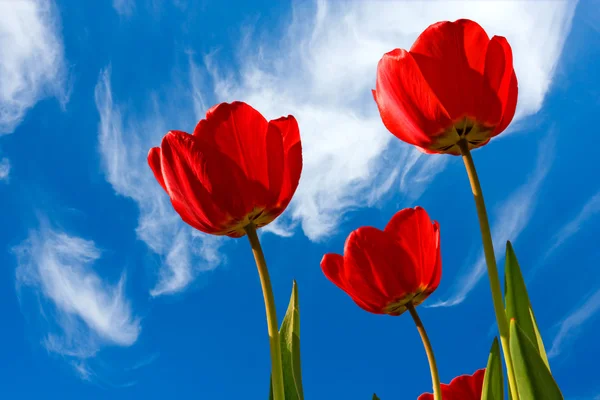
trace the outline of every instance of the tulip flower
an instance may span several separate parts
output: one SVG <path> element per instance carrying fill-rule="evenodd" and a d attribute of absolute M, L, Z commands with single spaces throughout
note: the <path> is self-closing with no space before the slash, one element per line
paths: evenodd
<path fill-rule="evenodd" d="M 483 146 L 493 137 L 504 131 L 514 116 L 518 94 L 517 78 L 513 67 L 512 50 L 506 39 L 500 36 L 489 37 L 480 25 L 470 20 L 462 19 L 454 22 L 438 22 L 428 27 L 417 39 L 409 51 L 396 49 L 384 55 L 378 64 L 376 88 L 373 92 L 382 120 L 387 129 L 400 139 L 417 147 L 427 153 L 447 153 L 462 156 L 469 178 L 477 209 L 494 308 L 506 364 L 509 386 L 513 400 L 519 400 L 509 346 L 509 325 L 504 309 L 504 305 L 488 219 L 481 188 L 471 153 L 471 149 Z"/>
<path fill-rule="evenodd" d="M 428 27 L 417 39 L 409 51 L 396 49 L 385 54 L 378 64 L 376 86 L 373 94 L 384 124 L 390 132 L 402 140 L 428 153 L 447 153 L 457 155 L 461 154 L 459 142 L 463 142 L 470 149 L 485 145 L 493 137 L 504 131 L 514 116 L 517 100 L 517 81 L 513 66 L 511 47 L 503 36 L 495 36 L 490 39 L 481 26 L 470 20 L 462 19 L 454 22 L 439 22 Z"/>
<path fill-rule="evenodd" d="M 480 400 L 481 398 L 485 372 L 485 368 L 477 370 L 473 375 L 462 375 L 453 379 L 449 384 L 442 384 L 441 386 L 442 396 L 443 400 Z M 426 393 L 419 396 L 417 400 L 432 400 L 434 395 Z"/>
<path fill-rule="evenodd" d="M 424 209 L 420 207 L 412 209 L 404 209 L 394 215 L 383 231 L 373 227 L 362 227 L 352 232 L 346 241 L 343 255 L 335 254 L 326 254 L 321 261 L 321 266 L 325 276 L 341 289 L 347 293 L 358 306 L 371 313 L 397 316 L 408 310 L 413 318 L 423 342 L 430 366 L 436 400 L 440 399 L 440 383 L 432 347 L 415 307 L 420 304 L 438 287 L 441 276 L 441 259 L 439 226 L 437 222 L 432 222 Z"/>
<path fill-rule="evenodd" d="M 438 287 L 441 276 L 441 262 L 439 226 L 437 222 L 432 223 L 425 210 L 420 207 L 402 210 L 394 215 L 383 231 L 373 227 L 361 227 L 350 234 L 345 243 L 344 255 L 326 253 L 321 262 L 322 269 L 327 278 L 350 296 L 356 304 L 367 311 L 378 314 L 400 315 L 407 310 L 407 304 L 419 305 Z"/>
<path fill-rule="evenodd" d="M 191 135 L 181 131 L 170 131 L 163 139 L 160 147 L 151 148 L 148 157 L 148 162 L 157 180 L 170 197 L 173 207 L 186 223 L 205 233 L 238 237 L 245 235 L 245 227 L 252 223 L 257 228 L 268 224 L 283 212 L 289 203 L 298 185 L 302 167 L 301 145 L 298 125 L 294 117 L 290 116 L 268 121 L 255 109 L 243 102 L 220 103 L 207 111 L 206 118 L 200 121 Z"/>
<path fill-rule="evenodd" d="M 200 121 L 192 134 L 180 131 L 170 131 L 163 139 L 160 147 L 151 148 L 148 157 L 148 162 L 157 180 L 169 196 L 175 210 L 186 223 L 205 233 L 235 237 L 248 236 L 257 266 L 264 297 L 270 343 L 272 367 L 272 387 L 274 400 L 285 400 L 281 351 L 278 330 L 278 323 L 272 289 L 265 259 L 256 230 L 272 221 L 283 212 L 289 203 L 298 185 L 302 167 L 301 145 L 298 125 L 294 117 L 290 116 L 268 121 L 255 109 L 243 102 L 217 104 L 207 112 L 206 118 Z"/>

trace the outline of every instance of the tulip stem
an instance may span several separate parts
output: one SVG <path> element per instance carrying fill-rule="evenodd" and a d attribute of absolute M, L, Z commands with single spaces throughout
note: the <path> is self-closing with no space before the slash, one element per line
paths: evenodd
<path fill-rule="evenodd" d="M 507 317 L 505 311 L 498 270 L 497 268 L 489 222 L 481 187 L 472 156 L 467 143 L 466 139 L 460 139 L 458 143 L 470 183 L 476 206 L 482 238 L 484 252 L 490 284 L 494 308 L 496 316 L 498 328 L 507 369 L 508 381 L 511 395 L 513 400 L 519 400 L 516 383 L 513 364 L 509 346 L 509 326 Z"/>
<path fill-rule="evenodd" d="M 269 337 L 272 368 L 271 373 L 271 378 L 273 393 L 273 400 L 285 400 L 283 374 L 281 352 L 278 327 L 278 323 L 272 287 L 264 255 L 254 224 L 251 223 L 244 228 L 247 234 L 250 243 L 257 267 L 261 283 L 265 306 Z"/>
<path fill-rule="evenodd" d="M 421 337 L 428 360 L 430 368 L 434 395 L 434 400 L 442 400 L 441 393 L 441 386 L 437 367 L 432 346 L 429 339 L 423 324 L 412 302 L 408 302 L 406 306 L 412 317 L 416 325 L 418 331 Z"/>

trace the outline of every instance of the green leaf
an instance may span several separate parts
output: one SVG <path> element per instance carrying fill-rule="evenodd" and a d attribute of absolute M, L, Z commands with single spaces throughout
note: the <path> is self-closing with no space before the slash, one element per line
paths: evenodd
<path fill-rule="evenodd" d="M 378 396 L 375 394 L 373 394 L 373 396 L 372 400 L 380 400 Z"/>
<path fill-rule="evenodd" d="M 293 284 L 292 292 L 287 311 L 282 322 L 279 332 L 280 340 L 283 372 L 285 400 L 304 400 L 301 376 L 300 349 L 300 323 L 298 297 L 297 285 L 294 279 Z M 273 400 L 272 385 L 269 398 Z"/>
<path fill-rule="evenodd" d="M 504 398 L 503 383 L 504 381 L 502 369 L 502 362 L 500 356 L 500 350 L 497 338 L 494 338 L 487 364 L 484 380 L 481 400 L 503 400 Z"/>
<path fill-rule="evenodd" d="M 513 363 L 517 388 L 520 398 L 526 400 L 533 399 L 556 400 L 563 400 L 563 397 L 558 386 L 534 344 L 526 335 L 516 320 L 512 319 L 510 323 L 510 352 Z"/>
<path fill-rule="evenodd" d="M 508 241 L 506 246 L 505 277 L 505 285 L 506 313 L 509 320 L 514 319 L 518 322 L 519 326 L 530 340 L 549 370 L 550 368 L 548 360 L 535 318 L 520 267 L 510 241 Z"/>
<path fill-rule="evenodd" d="M 532 310 L 530 306 L 530 314 L 533 324 L 534 331 L 535 335 L 535 342 L 536 342 L 538 346 L 538 350 L 544 362 L 550 371 L 551 371 L 548 358 L 545 349 L 541 335 L 539 331 L 533 310 Z"/>

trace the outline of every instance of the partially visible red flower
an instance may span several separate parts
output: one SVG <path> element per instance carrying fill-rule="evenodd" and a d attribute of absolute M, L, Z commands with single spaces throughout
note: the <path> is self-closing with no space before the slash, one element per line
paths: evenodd
<path fill-rule="evenodd" d="M 207 111 L 206 118 L 198 123 L 192 135 L 181 131 L 170 131 L 163 139 L 160 147 L 152 148 L 148 155 L 148 162 L 157 180 L 170 197 L 173 206 L 184 221 L 193 227 L 205 233 L 240 237 L 245 234 L 244 227 L 251 223 L 261 227 L 271 222 L 285 210 L 297 188 L 302 168 L 301 144 L 298 125 L 294 117 L 290 116 L 268 121 L 255 109 L 243 102 L 220 103 Z"/>
<path fill-rule="evenodd" d="M 470 148 L 476 148 L 484 145 L 493 137 L 504 131 L 513 118 L 516 109 L 518 89 L 511 48 L 506 39 L 500 36 L 489 37 L 480 25 L 470 20 L 462 19 L 454 22 L 438 22 L 428 27 L 417 39 L 409 51 L 396 49 L 385 54 L 378 64 L 376 88 L 373 92 L 383 122 L 389 131 L 402 140 L 418 147 L 426 153 L 440 153 L 461 154 L 456 142 L 464 138 Z"/>
<path fill-rule="evenodd" d="M 438 286 L 441 278 L 441 260 L 439 226 L 437 222 L 432 222 L 424 209 L 419 207 L 412 209 L 404 209 L 394 215 L 383 231 L 372 227 L 361 227 L 350 234 L 345 243 L 344 255 L 334 254 L 326 254 L 321 261 L 321 267 L 327 278 L 344 291 L 362 308 L 370 312 L 378 314 L 400 315 L 407 310 L 406 306 L 410 301 L 415 306 L 423 302 Z"/>
<path fill-rule="evenodd" d="M 480 400 L 481 396 L 485 373 L 485 368 L 477 370 L 473 375 L 462 375 L 453 379 L 449 384 L 441 384 L 442 394 L 442 400 Z M 433 400 L 434 398 L 433 394 L 426 393 L 419 396 L 417 400 Z"/>

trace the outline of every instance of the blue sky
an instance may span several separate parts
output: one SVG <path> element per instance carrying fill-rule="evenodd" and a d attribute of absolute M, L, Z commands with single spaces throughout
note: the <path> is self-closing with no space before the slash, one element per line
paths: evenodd
<path fill-rule="evenodd" d="M 118 399 L 144 398 L 259 399 L 268 397 L 269 357 L 262 294 L 247 240 L 205 237 L 180 222 L 146 164 L 146 152 L 170 129 L 190 131 L 210 106 L 221 101 L 246 100 L 270 119 L 291 113 L 299 119 L 305 164 L 298 192 L 285 214 L 261 234 L 271 272 L 280 318 L 288 302 L 292 279 L 299 281 L 303 370 L 306 399 L 369 399 L 374 390 L 385 399 L 413 399 L 431 387 L 426 359 L 410 317 L 375 316 L 364 312 L 323 276 L 318 263 L 325 252 L 341 252 L 348 232 L 362 225 L 381 227 L 400 209 L 420 204 L 441 224 L 443 264 L 442 285 L 419 309 L 431 337 L 443 382 L 485 366 L 495 327 L 473 201 L 460 157 L 423 155 L 397 140 L 384 129 L 371 96 L 378 59 L 394 47 L 408 47 L 430 23 L 467 17 L 480 22 L 490 35 L 505 35 L 512 45 L 520 90 L 517 116 L 508 131 L 474 154 L 489 209 L 499 259 L 506 239 L 513 240 L 556 377 L 568 400 L 600 400 L 595 362 L 600 353 L 597 332 L 600 327 L 600 246 L 600 190 L 596 143 L 600 90 L 600 13 L 592 1 L 540 1 L 443 3 L 425 2 L 218 2 L 182 0 L 120 0 L 97 2 L 41 1 L 0 1 L 0 314 L 0 396 L 5 398 Z"/>

